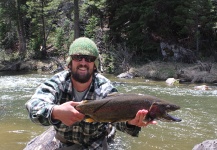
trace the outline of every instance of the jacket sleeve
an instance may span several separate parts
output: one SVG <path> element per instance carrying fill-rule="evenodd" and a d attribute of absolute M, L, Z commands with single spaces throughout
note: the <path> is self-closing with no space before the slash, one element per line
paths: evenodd
<path fill-rule="evenodd" d="M 132 125 L 127 125 L 127 123 L 125 122 L 118 122 L 113 124 L 118 130 L 128 134 L 132 136 L 137 137 L 139 136 L 139 132 L 141 131 L 141 127 L 136 126 Z"/>
<path fill-rule="evenodd" d="M 58 96 L 59 98 L 62 92 L 61 89 L 63 88 L 61 83 L 57 76 L 55 77 L 54 75 L 54 77 L 42 84 L 38 87 L 35 93 L 31 98 L 29 101 L 27 101 L 25 105 L 29 114 L 30 119 L 35 123 L 40 124 L 46 126 L 58 123 L 59 121 L 51 119 L 51 115 L 53 107 L 58 103 Z"/>

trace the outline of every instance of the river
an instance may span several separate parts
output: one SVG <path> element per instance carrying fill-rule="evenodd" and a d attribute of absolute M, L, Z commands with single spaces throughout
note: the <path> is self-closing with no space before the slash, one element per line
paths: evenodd
<path fill-rule="evenodd" d="M 123 150 L 190 150 L 197 144 L 208 139 L 217 139 L 217 88 L 215 85 L 209 86 L 213 89 L 205 91 L 199 90 L 194 90 L 194 84 L 183 84 L 175 86 L 168 86 L 164 81 L 154 81 L 143 79 L 118 79 L 111 75 L 105 75 L 111 80 L 121 93 L 137 93 L 153 95 L 169 101 L 181 106 L 181 109 L 170 114 L 182 118 L 182 122 L 175 123 L 171 123 L 158 121 L 158 125 L 149 125 L 141 130 L 139 137 L 132 137 L 118 131 L 115 140 L 115 144 L 111 145 L 112 149 Z M 23 74 L 10 74 L 1 73 L 0 77 L 0 142 L 1 140 L 0 150 L 21 150 L 25 147 L 26 143 L 36 136 L 43 132 L 48 128 L 32 123 L 29 119 L 24 103 L 32 96 L 37 86 L 51 76 L 49 75 L 37 74 L 33 73 Z"/>

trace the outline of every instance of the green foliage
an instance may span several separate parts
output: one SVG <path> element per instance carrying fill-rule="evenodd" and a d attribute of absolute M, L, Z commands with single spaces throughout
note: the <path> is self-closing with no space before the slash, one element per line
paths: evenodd
<path fill-rule="evenodd" d="M 64 42 L 64 37 L 63 39 L 64 35 L 64 30 L 61 28 L 57 28 L 56 31 L 56 40 L 55 45 L 60 52 L 63 48 Z"/>
<path fill-rule="evenodd" d="M 14 25 L 14 22 L 6 23 L 2 21 L 1 23 L 0 21 L 0 47 L 4 49 L 14 49 L 12 50 L 16 49 L 16 44 L 15 44 L 17 41 L 17 36 L 16 31 L 13 25 Z"/>
<path fill-rule="evenodd" d="M 41 48 L 42 50 L 41 44 L 43 40 L 42 37 L 36 37 L 38 38 L 33 38 L 30 40 L 28 48 L 30 53 L 34 55 L 33 57 L 39 59 L 40 59 L 41 55 Z"/>
<path fill-rule="evenodd" d="M 114 60 L 115 62 L 113 55 L 110 54 L 112 53 L 107 53 L 109 54 L 102 54 L 101 57 L 102 58 L 104 71 L 111 74 L 114 73 L 115 69 Z"/>
<path fill-rule="evenodd" d="M 11 11 L 11 9 L 17 10 L 14 8 L 15 2 L 11 1 L 12 2 L 2 0 L 0 3 L 0 42 L 1 48 L 6 49 L 15 50 L 17 49 L 16 45 L 17 41 L 16 21 L 15 19 L 16 15 L 15 11 Z"/>
<path fill-rule="evenodd" d="M 159 40 L 161 40 L 175 43 L 179 45 L 179 44 L 187 48 L 192 50 L 196 50 L 196 42 L 199 38 L 201 48 L 204 43 L 201 41 L 206 41 L 213 40 L 215 37 L 213 33 L 213 28 L 216 22 L 216 12 L 215 7 L 210 0 L 207 1 L 203 0 L 188 0 L 190 1 L 182 0 L 178 1 L 164 0 L 155 0 L 153 1 L 149 0 L 145 1 L 137 0 L 133 1 L 127 0 L 125 1 L 110 1 L 109 6 L 110 21 L 111 37 L 109 38 L 113 39 L 114 43 L 125 42 L 130 49 L 135 51 L 136 56 L 140 56 L 146 59 L 153 59 L 159 58 L 158 54 L 159 50 Z M 209 51 L 210 47 L 204 47 L 205 49 L 198 49 L 202 52 Z M 179 42 L 183 39 L 188 39 L 187 41 Z"/>
<path fill-rule="evenodd" d="M 69 20 L 65 20 L 65 21 L 62 27 L 57 27 L 55 32 L 54 45 L 57 49 L 59 53 L 60 54 L 64 54 L 64 55 L 68 53 L 68 50 L 70 45 L 74 39 L 73 34 L 73 29 L 72 31 L 70 27 L 71 25 Z"/>
<path fill-rule="evenodd" d="M 115 70 L 114 66 L 111 62 L 117 60 L 109 53 L 119 53 L 118 45 L 124 43 L 130 54 L 137 58 L 132 62 L 136 63 L 143 62 L 160 58 L 159 47 L 159 42 L 163 41 L 175 43 L 192 50 L 196 51 L 197 47 L 196 43 L 199 42 L 199 46 L 198 53 L 203 56 L 210 56 L 215 51 L 217 40 L 215 31 L 217 19 L 217 3 L 212 0 L 181 0 L 177 1 L 165 0 L 126 0 L 122 1 L 96 0 L 85 1 L 79 1 L 79 8 L 81 36 L 86 36 L 94 39 L 100 48 L 101 53 L 109 56 L 106 60 L 111 72 Z M 57 49 L 59 53 L 67 53 L 69 46 L 73 40 L 74 23 L 73 16 L 73 1 L 67 0 L 22 0 L 18 1 L 12 0 L 1 0 L 0 5 L 0 44 L 2 49 L 11 49 L 15 52 L 19 47 L 21 39 L 20 34 L 22 29 L 24 29 L 23 38 L 26 38 L 29 54 L 33 54 L 40 58 L 41 54 L 40 49 L 43 45 L 47 47 L 54 45 L 53 49 Z"/>
<path fill-rule="evenodd" d="M 88 24 L 86 25 L 84 34 L 86 37 L 93 38 L 95 37 L 96 31 L 97 28 L 96 28 L 99 22 L 99 20 L 96 16 L 92 16 L 89 20 L 88 18 Z"/>

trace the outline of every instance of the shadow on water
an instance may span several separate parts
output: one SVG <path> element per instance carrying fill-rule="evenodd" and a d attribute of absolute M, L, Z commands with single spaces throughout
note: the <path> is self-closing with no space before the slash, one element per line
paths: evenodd
<path fill-rule="evenodd" d="M 145 149 L 152 150 L 174 150 L 192 149 L 194 145 L 208 139 L 215 139 L 217 135 L 217 115 L 216 111 L 217 105 L 216 101 L 217 91 L 216 86 L 211 86 L 212 89 L 207 91 L 194 90 L 194 85 L 189 84 L 174 86 L 168 86 L 163 82 L 159 82 L 142 79 L 117 79 L 112 76 L 108 76 L 121 93 L 136 93 L 153 95 L 169 101 L 181 106 L 181 109 L 170 114 L 182 118 L 182 122 L 176 123 L 171 123 L 158 121 L 158 125 L 149 125 L 141 130 L 139 137 L 132 137 L 124 133 L 118 132 L 117 133 L 114 144 L 109 147 L 115 150 L 141 150 Z M 25 102 L 31 97 L 38 85 L 50 77 L 49 75 L 31 74 L 13 74 L 9 75 L 1 75 L 0 78 L 0 138 L 1 142 L 0 149 L 8 149 L 19 150 L 24 148 L 27 142 L 47 129 L 47 127 L 36 125 L 29 120 L 27 112 L 24 106 Z"/>

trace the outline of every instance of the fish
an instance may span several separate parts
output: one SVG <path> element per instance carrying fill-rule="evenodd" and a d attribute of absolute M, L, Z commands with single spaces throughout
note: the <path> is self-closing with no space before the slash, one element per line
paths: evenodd
<path fill-rule="evenodd" d="M 86 122 L 108 122 L 112 123 L 117 122 L 121 122 L 131 120 L 135 117 L 138 111 L 144 109 L 148 110 L 148 113 L 147 113 L 145 118 L 144 118 L 143 122 L 149 122 L 154 120 L 158 120 L 166 122 L 180 122 L 182 119 L 176 117 L 169 114 L 167 113 L 180 109 L 180 106 L 150 95 L 135 94 L 131 94 L 125 93 L 127 94 L 117 93 L 119 94 L 114 94 L 100 100 L 85 100 L 80 104 L 74 107 L 79 111 L 79 112 L 84 114 L 86 119 Z"/>

